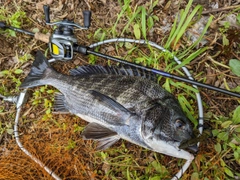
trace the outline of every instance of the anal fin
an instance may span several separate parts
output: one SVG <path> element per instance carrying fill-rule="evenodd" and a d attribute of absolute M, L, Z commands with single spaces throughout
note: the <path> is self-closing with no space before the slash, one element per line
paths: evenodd
<path fill-rule="evenodd" d="M 53 108 L 53 113 L 60 113 L 62 114 L 69 113 L 69 110 L 67 108 L 65 98 L 63 94 L 59 93 L 55 93 L 54 103 Z"/>
<path fill-rule="evenodd" d="M 96 123 L 91 123 L 87 125 L 81 135 L 82 135 L 83 139 L 91 139 L 96 140 L 98 141 L 97 150 L 102 150 L 106 149 L 112 145 L 113 144 L 120 139 L 120 138 L 117 133 L 103 126 Z"/>
<path fill-rule="evenodd" d="M 108 148 L 120 139 L 120 137 L 118 136 L 113 136 L 111 137 L 99 140 L 97 144 L 97 150 L 104 150 Z"/>

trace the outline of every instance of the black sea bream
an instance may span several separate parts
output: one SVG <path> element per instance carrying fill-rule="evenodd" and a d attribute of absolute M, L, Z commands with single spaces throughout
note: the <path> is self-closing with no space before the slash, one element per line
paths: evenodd
<path fill-rule="evenodd" d="M 106 149 L 121 138 L 148 149 L 161 153 L 175 157 L 186 159 L 192 158 L 192 155 L 186 151 L 178 148 L 181 142 L 191 139 L 193 135 L 191 124 L 184 114 L 178 102 L 173 95 L 148 78 L 152 77 L 149 72 L 144 72 L 140 70 L 131 68 L 117 67 L 89 66 L 82 66 L 71 71 L 71 76 L 66 75 L 56 72 L 49 64 L 47 60 L 40 51 L 38 52 L 31 71 L 20 87 L 26 88 L 44 85 L 50 85 L 58 89 L 61 93 L 56 98 L 56 109 L 60 111 L 67 111 L 80 117 L 89 122 L 82 134 L 83 138 L 88 139 L 93 139 L 98 141 L 98 150 Z"/>

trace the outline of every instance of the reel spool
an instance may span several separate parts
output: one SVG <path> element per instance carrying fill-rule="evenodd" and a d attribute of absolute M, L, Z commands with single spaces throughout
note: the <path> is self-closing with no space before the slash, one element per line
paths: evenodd
<path fill-rule="evenodd" d="M 67 19 L 61 20 L 63 21 L 54 22 L 50 22 L 50 15 L 49 17 L 50 8 L 47 4 L 42 7 L 44 8 L 45 20 L 47 25 L 57 25 L 57 27 L 52 34 L 49 39 L 49 45 L 50 53 L 53 58 L 57 60 L 66 61 L 71 60 L 73 57 L 73 51 L 74 53 L 73 46 L 78 44 L 77 43 L 77 39 L 75 35 L 74 34 L 74 27 L 77 28 L 86 30 L 90 27 L 91 19 L 91 11 L 83 11 L 84 21 L 84 26 L 81 26 Z"/>

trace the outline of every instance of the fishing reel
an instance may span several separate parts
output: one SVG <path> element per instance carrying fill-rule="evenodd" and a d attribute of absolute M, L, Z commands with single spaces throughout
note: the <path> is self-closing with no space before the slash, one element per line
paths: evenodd
<path fill-rule="evenodd" d="M 84 21 L 84 26 L 81 26 L 67 19 L 61 20 L 63 21 L 54 22 L 50 22 L 50 18 L 49 14 L 50 8 L 47 4 L 42 7 L 44 8 L 45 20 L 47 25 L 56 25 L 57 27 L 52 34 L 49 39 L 49 45 L 50 53 L 53 58 L 57 60 L 67 61 L 72 59 L 74 50 L 73 48 L 77 43 L 77 39 L 75 35 L 74 34 L 74 27 L 77 28 L 86 30 L 90 27 L 91 19 L 91 11 L 83 11 Z"/>

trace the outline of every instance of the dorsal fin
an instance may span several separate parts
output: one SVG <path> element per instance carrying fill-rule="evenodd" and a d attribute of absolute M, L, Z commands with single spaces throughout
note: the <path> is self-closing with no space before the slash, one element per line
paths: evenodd
<path fill-rule="evenodd" d="M 75 69 L 70 70 L 70 75 L 75 76 L 87 75 L 96 74 L 106 74 L 117 75 L 134 76 L 145 77 L 143 78 L 149 79 L 155 81 L 157 80 L 157 75 L 151 72 L 134 67 L 126 65 L 112 66 L 90 65 L 84 65 L 86 66 L 81 66 Z"/>

